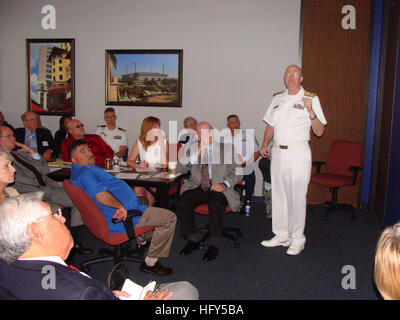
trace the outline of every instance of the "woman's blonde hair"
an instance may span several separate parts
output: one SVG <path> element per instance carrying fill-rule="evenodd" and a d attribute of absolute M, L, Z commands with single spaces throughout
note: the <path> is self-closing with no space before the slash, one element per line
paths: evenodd
<path fill-rule="evenodd" d="M 378 242 L 375 257 L 375 263 L 374 276 L 376 285 L 383 298 L 387 300 L 400 300 L 400 221 L 394 225 L 386 228 L 382 233 Z"/>
<path fill-rule="evenodd" d="M 11 163 L 12 161 L 12 159 L 9 153 L 6 151 L 2 149 L 0 149 L 0 158 L 6 159 L 10 161 Z"/>
<path fill-rule="evenodd" d="M 147 135 L 148 133 L 152 128 L 154 124 L 160 125 L 160 119 L 157 118 L 152 116 L 149 116 L 144 119 L 141 125 L 139 139 L 142 144 L 144 148 L 144 150 L 147 150 L 148 146 L 150 146 L 151 145 L 153 141 L 149 141 L 147 138 Z"/>

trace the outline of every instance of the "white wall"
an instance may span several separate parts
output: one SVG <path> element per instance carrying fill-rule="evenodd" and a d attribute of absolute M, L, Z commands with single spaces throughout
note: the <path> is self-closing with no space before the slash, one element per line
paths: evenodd
<path fill-rule="evenodd" d="M 25 38 L 75 38 L 76 50 L 75 82 L 76 96 L 75 105 L 76 115 L 85 125 L 86 133 L 94 133 L 97 124 L 102 124 L 105 105 L 105 49 L 183 49 L 183 108 L 175 108 L 115 106 L 119 120 L 118 125 L 129 130 L 129 144 L 132 145 L 138 134 L 141 122 L 148 114 L 161 118 L 163 129 L 168 132 L 168 120 L 177 120 L 180 131 L 184 117 L 191 115 L 200 120 L 207 120 L 216 128 L 224 128 L 227 114 L 235 113 L 240 116 L 243 128 L 254 128 L 259 142 L 262 143 L 264 125 L 262 118 L 274 92 L 284 89 L 282 78 L 285 67 L 292 63 L 300 64 L 299 55 L 300 0 L 76 0 L 17 0 L 0 0 L 0 107 L 9 122 L 16 127 L 22 126 L 20 116 L 27 108 L 26 50 Z M 56 9 L 56 30 L 41 30 L 41 7 L 51 3 Z M 59 117 L 41 116 L 43 124 L 54 133 L 57 129 Z M 256 195 L 260 195 L 262 177 L 257 167 L 257 184 Z"/>

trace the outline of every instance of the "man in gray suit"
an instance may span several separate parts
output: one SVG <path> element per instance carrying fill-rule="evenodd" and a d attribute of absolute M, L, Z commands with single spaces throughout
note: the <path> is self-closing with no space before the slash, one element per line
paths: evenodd
<path fill-rule="evenodd" d="M 13 186 L 20 194 L 25 193 L 39 191 L 43 191 L 44 195 L 43 200 L 50 204 L 53 212 L 61 206 L 72 208 L 71 213 L 71 219 L 70 224 L 72 228 L 83 224 L 79 211 L 77 209 L 66 193 L 61 183 L 53 180 L 47 176 L 49 168 L 44 158 L 27 145 L 17 142 L 13 132 L 8 126 L 0 126 L 0 148 L 9 152 L 13 160 L 13 165 L 16 169 L 15 178 L 15 183 Z M 89 250 L 84 248 L 76 241 L 77 247 L 81 252 L 89 252 Z M 75 229 L 70 229 L 76 239 Z M 18 148 L 18 151 L 11 151 Z"/>
<path fill-rule="evenodd" d="M 237 169 L 240 166 L 232 145 L 228 144 L 223 145 L 213 141 L 214 136 L 211 125 L 206 122 L 200 122 L 197 127 L 198 141 L 198 146 L 193 145 L 180 158 L 177 167 L 177 173 L 186 173 L 190 171 L 190 178 L 186 180 L 181 189 L 181 194 L 176 213 L 180 221 L 181 229 L 181 233 L 184 237 L 188 237 L 188 241 L 185 247 L 180 252 L 181 255 L 188 255 L 199 248 L 200 235 L 195 233 L 195 220 L 193 212 L 196 206 L 204 203 L 208 204 L 209 213 L 210 233 L 209 245 L 203 257 L 204 262 L 213 260 L 217 257 L 219 250 L 218 242 L 222 229 L 224 211 L 227 203 L 233 211 L 237 211 L 240 206 L 240 196 L 234 189 L 235 184 L 242 180 L 242 177 Z"/>

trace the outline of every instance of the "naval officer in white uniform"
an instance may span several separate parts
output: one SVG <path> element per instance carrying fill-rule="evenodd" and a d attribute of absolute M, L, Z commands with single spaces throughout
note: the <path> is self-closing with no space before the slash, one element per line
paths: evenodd
<path fill-rule="evenodd" d="M 95 133 L 100 136 L 113 150 L 115 155 L 120 158 L 124 157 L 127 151 L 127 130 L 120 128 L 116 126 L 116 121 L 117 117 L 114 109 L 110 107 L 105 109 L 104 114 L 104 119 L 107 125 L 99 125 Z"/>
<path fill-rule="evenodd" d="M 311 127 L 316 136 L 321 137 L 327 122 L 323 113 L 319 99 L 315 94 L 305 91 L 301 85 L 303 78 L 301 68 L 295 65 L 290 65 L 286 70 L 284 76 L 284 82 L 287 89 L 275 94 L 270 105 L 267 110 L 263 119 L 267 124 L 261 151 L 262 157 L 269 157 L 267 146 L 270 140 L 274 138 L 274 145 L 272 149 L 271 175 L 272 195 L 272 230 L 275 235 L 272 239 L 262 241 L 261 244 L 266 247 L 284 246 L 289 247 L 286 254 L 297 255 L 303 250 L 306 240 L 304 234 L 306 215 L 306 196 L 311 173 L 312 158 L 309 144 Z"/>

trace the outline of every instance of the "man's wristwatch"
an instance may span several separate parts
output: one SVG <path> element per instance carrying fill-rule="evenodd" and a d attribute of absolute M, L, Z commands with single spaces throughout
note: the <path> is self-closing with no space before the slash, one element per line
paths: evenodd
<path fill-rule="evenodd" d="M 314 117 L 310 118 L 311 121 L 316 119 L 317 117 L 315 113 Z"/>

